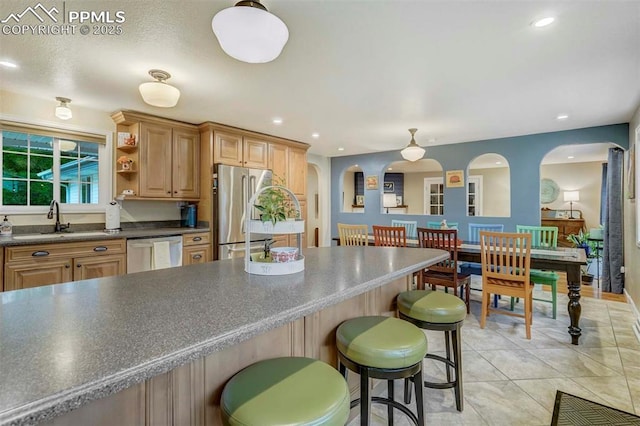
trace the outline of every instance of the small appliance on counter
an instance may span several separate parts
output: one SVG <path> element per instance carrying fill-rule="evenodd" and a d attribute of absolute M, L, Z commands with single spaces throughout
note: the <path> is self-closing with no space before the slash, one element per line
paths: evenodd
<path fill-rule="evenodd" d="M 119 203 L 114 200 L 107 205 L 105 213 L 105 232 L 116 233 L 121 230 L 120 221 L 120 211 L 121 207 Z"/>
<path fill-rule="evenodd" d="M 13 226 L 11 222 L 10 223 L 6 214 L 3 221 L 0 225 L 0 235 L 3 236 L 11 236 L 12 234 L 12 228 Z"/>
<path fill-rule="evenodd" d="M 197 224 L 197 204 L 188 204 L 183 206 L 182 205 L 181 218 L 181 226 L 186 227 L 195 228 Z"/>

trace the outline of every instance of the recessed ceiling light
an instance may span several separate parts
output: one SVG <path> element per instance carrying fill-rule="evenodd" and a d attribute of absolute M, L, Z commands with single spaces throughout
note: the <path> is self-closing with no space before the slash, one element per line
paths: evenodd
<path fill-rule="evenodd" d="M 570 159 L 574 159 L 576 157 L 572 156 L 569 156 L 566 158 Z"/>
<path fill-rule="evenodd" d="M 343 151 L 346 149 L 344 147 L 340 147 L 336 149 L 339 151 Z"/>
<path fill-rule="evenodd" d="M 282 118 L 275 118 L 272 120 L 273 124 L 279 125 L 283 123 L 283 122 Z"/>
<path fill-rule="evenodd" d="M 312 133 L 311 137 L 312 136 L 314 138 L 319 138 L 320 136 L 320 134 L 318 133 Z"/>
<path fill-rule="evenodd" d="M 0 65 L 5 67 L 8 68 L 17 68 L 17 64 L 13 63 L 14 62 L 4 61 L 0 61 Z"/>
<path fill-rule="evenodd" d="M 354 167 L 359 167 L 359 165 L 357 164 L 355 164 Z"/>
<path fill-rule="evenodd" d="M 496 161 L 495 164 L 498 165 L 502 164 L 502 162 L 500 161 Z"/>
<path fill-rule="evenodd" d="M 537 28 L 539 28 L 544 27 L 549 25 L 555 21 L 555 17 L 546 17 L 535 21 L 533 21 L 531 25 Z"/>
<path fill-rule="evenodd" d="M 568 119 L 569 116 L 566 114 L 561 114 L 556 117 L 557 120 L 564 120 Z"/>
<path fill-rule="evenodd" d="M 389 171 L 393 170 L 390 166 L 387 170 Z"/>

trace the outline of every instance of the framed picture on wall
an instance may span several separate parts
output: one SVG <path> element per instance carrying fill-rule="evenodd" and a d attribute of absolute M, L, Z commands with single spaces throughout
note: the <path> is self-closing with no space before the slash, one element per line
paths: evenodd
<path fill-rule="evenodd" d="M 397 195 L 396 198 L 396 203 L 398 206 L 402 206 L 403 204 L 403 197 L 399 195 Z"/>
<path fill-rule="evenodd" d="M 394 191 L 394 182 L 384 182 L 383 186 L 384 192 L 389 193 L 395 192 Z"/>
<path fill-rule="evenodd" d="M 464 187 L 464 170 L 451 170 L 446 172 L 446 187 Z"/>
<path fill-rule="evenodd" d="M 365 188 L 368 190 L 377 190 L 378 188 L 378 177 L 375 175 L 370 175 L 366 177 L 365 182 Z"/>
<path fill-rule="evenodd" d="M 364 204 L 364 195 L 356 195 L 356 205 L 361 206 L 365 205 Z"/>

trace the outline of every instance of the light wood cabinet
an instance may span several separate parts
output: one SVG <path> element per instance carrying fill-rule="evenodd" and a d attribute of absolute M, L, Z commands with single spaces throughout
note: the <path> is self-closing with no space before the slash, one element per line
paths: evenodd
<path fill-rule="evenodd" d="M 287 186 L 298 196 L 306 199 L 307 183 L 307 165 L 306 150 L 295 148 L 289 148 L 288 167 Z"/>
<path fill-rule="evenodd" d="M 126 153 L 134 162 L 131 170 L 121 170 L 121 166 L 116 166 L 116 192 L 119 196 L 125 190 L 132 190 L 135 195 L 128 195 L 127 198 L 143 200 L 164 200 L 169 199 L 193 201 L 198 200 L 200 193 L 200 136 L 196 126 L 129 111 L 122 111 L 112 115 L 112 119 L 117 123 L 117 134 L 130 134 L 136 137 L 136 146 L 115 146 L 117 156 Z"/>
<path fill-rule="evenodd" d="M 585 219 L 549 219 L 545 218 L 541 220 L 541 226 L 552 226 L 558 228 L 558 238 L 557 243 L 558 247 L 573 247 L 573 244 L 567 240 L 567 237 L 572 234 L 577 234 L 581 231 L 585 230 Z"/>
<path fill-rule="evenodd" d="M 80 280 L 126 274 L 126 242 L 123 238 L 114 240 L 58 243 L 18 246 L 5 248 L 4 281 L 4 290 L 8 291 Z"/>
<path fill-rule="evenodd" d="M 183 237 L 183 265 L 188 265 L 208 262 L 212 260 L 212 246 L 209 232 L 202 232 L 204 233 L 184 234 Z"/>
<path fill-rule="evenodd" d="M 289 147 L 285 145 L 275 143 L 271 143 L 269 146 L 269 154 L 268 169 L 272 170 L 274 176 L 283 179 L 288 183 L 289 167 L 288 168 L 289 161 Z"/>
<path fill-rule="evenodd" d="M 268 143 L 260 139 L 223 131 L 214 131 L 215 137 L 213 156 L 214 164 L 219 163 L 234 166 L 238 166 L 251 168 L 266 169 L 268 164 Z"/>
<path fill-rule="evenodd" d="M 11 263 L 5 264 L 5 280 L 4 287 L 5 291 L 17 290 L 60 283 L 73 281 L 73 270 L 72 268 L 73 258 L 63 258 L 57 259 L 36 260 Z"/>
<path fill-rule="evenodd" d="M 74 281 L 112 276 L 123 275 L 126 273 L 126 257 L 123 253 L 116 255 L 96 256 L 77 258 L 74 259 L 73 278 Z"/>

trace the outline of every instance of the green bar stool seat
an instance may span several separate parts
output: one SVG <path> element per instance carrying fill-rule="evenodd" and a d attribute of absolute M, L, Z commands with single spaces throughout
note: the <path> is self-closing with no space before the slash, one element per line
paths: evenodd
<path fill-rule="evenodd" d="M 462 360 L 461 326 L 467 314 L 466 306 L 463 300 L 452 294 L 429 290 L 413 290 L 400 293 L 397 298 L 399 317 L 423 329 L 429 330 L 444 331 L 445 337 L 446 358 L 435 354 L 426 354 L 426 358 L 443 362 L 446 366 L 447 381 L 435 383 L 424 381 L 424 387 L 439 389 L 454 388 L 457 411 L 463 411 Z M 409 403 L 411 399 L 409 383 L 405 381 L 405 402 Z M 451 369 L 455 370 L 454 379 L 452 379 Z"/>
<path fill-rule="evenodd" d="M 346 378 L 348 369 L 360 375 L 360 398 L 351 402 L 351 408 L 360 404 L 360 417 L 361 425 L 368 425 L 370 421 L 370 407 L 372 402 L 387 405 L 388 424 L 393 426 L 393 408 L 403 411 L 417 426 L 424 426 L 424 413 L 422 393 L 422 363 L 427 351 L 427 340 L 423 332 L 413 324 L 396 318 L 380 316 L 366 316 L 345 321 L 337 328 L 336 335 L 340 373 Z M 413 382 L 415 387 L 417 413 L 413 413 L 409 408 L 394 400 L 393 381 L 397 379 L 405 379 Z M 388 398 L 370 396 L 370 378 L 387 380 Z"/>
<path fill-rule="evenodd" d="M 261 361 L 247 367 L 231 378 L 224 388 L 221 399 L 222 420 L 224 425 L 258 425 L 262 426 L 279 425 L 345 425 L 348 419 L 350 408 L 350 393 L 346 381 L 337 370 L 322 361 L 300 357 L 284 357 Z"/>

